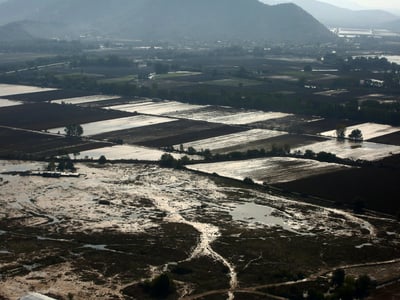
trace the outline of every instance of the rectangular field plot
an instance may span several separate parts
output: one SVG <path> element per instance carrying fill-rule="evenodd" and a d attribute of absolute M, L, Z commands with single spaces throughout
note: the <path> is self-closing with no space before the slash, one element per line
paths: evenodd
<path fill-rule="evenodd" d="M 109 109 L 119 110 L 129 112 L 135 112 L 144 114 L 161 115 L 168 115 L 169 113 L 173 113 L 188 110 L 200 108 L 205 106 L 188 104 L 174 101 L 157 101 L 147 100 L 135 103 L 106 107 Z"/>
<path fill-rule="evenodd" d="M 178 121 L 157 124 L 146 126 L 145 130 L 142 128 L 133 128 L 125 130 L 106 133 L 94 136 L 95 139 L 108 140 L 119 139 L 128 144 L 134 144 L 156 148 L 170 146 L 177 144 L 183 144 L 192 141 L 195 136 L 198 139 L 204 139 L 239 132 L 246 130 L 245 128 L 241 127 L 190 120 L 179 119 Z"/>
<path fill-rule="evenodd" d="M 357 124 L 357 122 L 356 121 L 337 119 L 319 119 L 317 118 L 316 120 L 312 120 L 308 122 L 302 123 L 296 125 L 295 129 L 302 133 L 309 134 L 320 134 L 321 132 L 330 131 L 334 128 L 335 129 L 339 126 L 344 126 L 348 127 Z"/>
<path fill-rule="evenodd" d="M 94 148 L 103 147 L 109 144 L 105 143 L 102 143 L 84 140 L 77 138 L 68 138 L 44 133 L 13 129 L 0 127 L 0 155 L 5 156 L 13 155 L 22 153 L 42 157 L 55 156 L 61 153 L 75 153 Z"/>
<path fill-rule="evenodd" d="M 102 95 L 93 95 L 89 96 L 77 97 L 72 98 L 62 99 L 51 101 L 52 103 L 63 104 L 61 103 L 70 104 L 82 104 L 100 101 L 109 100 L 119 99 L 121 98 L 120 96 Z"/>
<path fill-rule="evenodd" d="M 137 160 L 154 161 L 158 161 L 165 152 L 160 150 L 139 146 L 121 145 L 116 146 L 100 148 L 92 150 L 80 152 L 80 155 L 76 158 L 83 159 L 97 159 L 104 155 L 107 159 L 112 160 Z M 171 153 L 176 159 L 180 159 L 184 154 Z M 190 159 L 199 159 L 199 157 L 195 156 L 189 156 Z"/>
<path fill-rule="evenodd" d="M 163 123 L 171 122 L 176 121 L 175 119 L 159 117 L 147 116 L 142 115 L 133 116 L 122 118 L 108 120 L 82 124 L 81 125 L 83 129 L 83 136 L 91 136 L 109 132 L 117 131 L 127 129 L 140 127 Z M 64 130 L 63 126 L 58 128 L 54 128 L 49 130 L 49 132 L 56 133 L 64 134 Z"/>
<path fill-rule="evenodd" d="M 264 183 L 273 184 L 281 182 L 287 182 L 322 174 L 332 172 L 343 169 L 348 168 L 342 165 L 330 163 L 325 163 L 312 160 L 281 157 L 274 157 L 270 158 L 265 158 L 237 161 L 189 165 L 187 168 L 211 174 L 216 173 L 222 176 L 242 180 L 247 177 L 258 183 Z"/>
<path fill-rule="evenodd" d="M 241 78 L 227 78 L 225 79 L 220 79 L 204 82 L 203 83 L 203 84 L 208 85 L 212 85 L 226 87 L 237 87 L 241 86 L 245 87 L 261 85 L 263 83 L 262 82 L 254 80 L 245 79 Z"/>
<path fill-rule="evenodd" d="M 240 145 L 245 144 L 259 140 L 262 140 L 286 134 L 286 132 L 274 131 L 270 130 L 258 129 L 253 129 L 247 131 L 231 134 L 205 139 L 189 142 L 184 144 L 184 148 L 192 147 L 197 150 L 206 149 L 216 152 L 224 152 L 224 149 Z M 179 145 L 175 145 L 175 147 L 179 147 Z"/>
<path fill-rule="evenodd" d="M 19 105 L 23 104 L 23 103 L 19 101 L 15 101 L 4 99 L 0 99 L 0 108 L 2 107 L 6 107 Z"/>
<path fill-rule="evenodd" d="M 4 84 L 0 84 L 0 97 L 11 95 L 26 94 L 26 93 L 41 92 L 50 91 L 56 89 L 48 88 L 43 88 L 34 86 L 16 85 Z"/>
<path fill-rule="evenodd" d="M 0 125 L 12 127 L 41 130 L 65 126 L 69 124 L 80 124 L 130 116 L 131 114 L 125 112 L 102 110 L 104 109 L 87 108 L 71 105 L 64 105 L 44 103 L 36 103 L 34 104 L 29 104 L 5 107 L 0 110 Z"/>
<path fill-rule="evenodd" d="M 285 113 L 242 110 L 235 109 L 228 107 L 217 107 L 208 107 L 196 110 L 192 110 L 184 112 L 181 112 L 170 114 L 167 116 L 196 120 L 218 123 L 230 125 L 244 125 L 268 120 L 281 118 L 291 115 Z"/>
<path fill-rule="evenodd" d="M 263 149 L 269 151 L 273 149 L 273 147 L 281 148 L 284 147 L 289 147 L 289 149 L 297 148 L 318 142 L 326 141 L 327 138 L 315 136 L 305 135 L 290 134 L 286 134 L 264 139 L 262 139 L 230 147 L 224 148 L 223 151 L 224 153 L 235 152 L 245 152 L 249 150 L 258 150 Z"/>
<path fill-rule="evenodd" d="M 346 136 L 347 136 L 353 131 L 351 130 L 357 129 L 361 130 L 363 137 L 364 140 L 374 139 L 375 138 L 396 132 L 400 131 L 400 127 L 393 127 L 389 125 L 380 124 L 372 123 L 365 123 L 361 124 L 357 124 L 346 128 Z M 332 130 L 320 133 L 321 135 L 331 137 L 336 137 L 336 130 Z"/>
<path fill-rule="evenodd" d="M 298 129 L 305 124 L 317 121 L 321 119 L 321 118 L 313 116 L 290 115 L 285 117 L 275 119 L 271 119 L 257 122 L 251 124 L 252 127 L 258 128 L 274 130 L 294 132 L 302 132 Z"/>
<path fill-rule="evenodd" d="M 48 102 L 53 101 L 59 99 L 67 99 L 71 98 L 89 96 L 94 94 L 86 91 L 66 90 L 46 90 L 48 91 L 37 92 L 33 92 L 25 94 L 18 94 L 7 96 L 7 99 L 12 100 L 16 100 L 28 102 Z"/>
<path fill-rule="evenodd" d="M 389 134 L 385 135 L 372 139 L 368 140 L 371 142 L 385 144 L 391 145 L 395 145 L 400 146 L 400 132 L 396 132 Z"/>
<path fill-rule="evenodd" d="M 299 151 L 303 153 L 307 150 L 310 150 L 316 153 L 322 152 L 322 151 L 334 154 L 341 158 L 356 160 L 360 159 L 361 160 L 373 161 L 382 159 L 391 155 L 400 153 L 400 146 L 373 143 L 371 142 L 362 142 L 358 143 L 347 140 L 343 141 L 337 141 L 336 139 L 332 139 L 324 142 L 317 143 L 294 149 L 291 151 Z"/>

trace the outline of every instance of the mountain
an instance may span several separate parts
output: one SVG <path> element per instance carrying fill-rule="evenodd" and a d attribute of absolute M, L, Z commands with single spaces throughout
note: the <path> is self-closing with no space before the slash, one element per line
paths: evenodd
<path fill-rule="evenodd" d="M 312 16 L 299 7 L 293 4 L 285 4 L 270 6 L 256 0 L 102 0 L 10 0 L 0 5 L 0 21 L 5 22 L 33 22 L 26 29 L 30 33 L 36 36 L 43 32 L 52 31 L 53 38 L 56 33 L 63 36 L 69 34 L 72 38 L 84 34 L 98 35 L 117 38 L 142 39 L 153 40 L 157 39 L 170 40 L 180 39 L 201 40 L 226 40 L 230 39 L 288 41 L 296 42 L 327 41 L 333 38 L 332 34 Z M 49 30 L 44 27 L 54 27 Z M 41 26 L 40 31 L 36 26 Z"/>
<path fill-rule="evenodd" d="M 8 0 L 4 1 L 0 0 L 0 25 L 4 25 L 13 22 L 25 20 L 30 18 L 34 15 L 42 11 L 54 2 L 56 2 L 59 0 L 33 0 L 29 1 L 25 0 L 22 1 L 18 0 Z"/>
<path fill-rule="evenodd" d="M 11 23 L 6 25 L 0 26 L 0 40 L 3 41 L 16 41 L 29 40 L 33 40 L 33 37 L 26 31 L 24 29 L 19 23 Z"/>
<path fill-rule="evenodd" d="M 327 26 L 336 27 L 370 28 L 378 28 L 387 23 L 395 20 L 399 18 L 398 16 L 382 10 L 351 10 L 315 0 L 263 0 L 264 3 L 272 4 L 290 2 L 294 3 L 301 7 L 312 15 L 322 23 Z"/>
<path fill-rule="evenodd" d="M 396 20 L 395 21 L 389 22 L 385 24 L 384 23 L 384 27 L 393 31 L 400 33 L 400 18 Z"/>

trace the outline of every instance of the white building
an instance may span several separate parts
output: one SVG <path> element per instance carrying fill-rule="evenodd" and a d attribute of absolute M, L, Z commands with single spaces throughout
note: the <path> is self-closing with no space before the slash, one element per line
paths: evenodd
<path fill-rule="evenodd" d="M 20 300 L 56 300 L 53 298 L 51 298 L 41 294 L 32 292 L 27 295 L 20 298 Z"/>

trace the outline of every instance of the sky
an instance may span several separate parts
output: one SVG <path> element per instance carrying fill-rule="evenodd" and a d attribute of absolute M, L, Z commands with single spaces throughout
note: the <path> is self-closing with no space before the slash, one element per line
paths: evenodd
<path fill-rule="evenodd" d="M 400 11 L 400 0 L 318 0 L 321 1 L 331 3 L 331 4 L 348 8 L 355 9 L 366 8 L 371 9 L 382 9 L 389 10 L 393 9 L 397 11 Z"/>

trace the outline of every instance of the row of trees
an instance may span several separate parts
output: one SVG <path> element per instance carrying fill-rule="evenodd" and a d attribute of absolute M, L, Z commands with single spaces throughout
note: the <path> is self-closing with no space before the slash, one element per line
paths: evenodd
<path fill-rule="evenodd" d="M 357 100 L 350 100 L 346 102 L 326 101 L 321 101 L 317 96 L 299 93 L 287 95 L 278 93 L 272 93 L 259 89 L 243 89 L 231 88 L 209 89 L 203 85 L 193 86 L 189 89 L 167 88 L 161 88 L 157 86 L 139 85 L 132 82 L 104 82 L 100 81 L 96 78 L 83 74 L 72 78 L 47 74 L 37 75 L 32 78 L 19 78 L 27 74 L 19 74 L 1 75 L 0 80 L 8 83 L 19 82 L 22 80 L 33 80 L 32 84 L 51 86 L 57 86 L 62 88 L 79 89 L 97 93 L 113 94 L 117 94 L 125 96 L 134 96 L 153 97 L 178 100 L 195 104 L 207 104 L 231 106 L 241 108 L 258 109 L 268 111 L 280 111 L 298 114 L 313 115 L 319 115 L 323 117 L 340 118 L 345 118 L 363 122 L 367 121 L 372 122 L 385 123 L 395 125 L 400 125 L 400 111 L 398 103 L 393 103 L 370 105 L 364 105 L 360 108 Z"/>
<path fill-rule="evenodd" d="M 349 139 L 353 141 L 363 141 L 363 135 L 361 130 L 359 129 L 353 129 L 349 135 L 348 136 Z M 338 139 L 345 139 L 346 137 L 346 133 L 347 129 L 345 126 L 339 125 L 336 130 L 336 135 Z"/>
<path fill-rule="evenodd" d="M 189 155 L 197 155 L 203 157 L 205 161 L 212 162 L 216 162 L 240 160 L 277 156 L 285 156 L 309 159 L 325 162 L 359 166 L 368 164 L 368 162 L 359 160 L 355 161 L 351 159 L 346 159 L 338 157 L 335 154 L 323 151 L 316 153 L 309 149 L 305 150 L 304 153 L 297 151 L 292 153 L 289 145 L 285 144 L 281 145 L 273 144 L 269 150 L 265 150 L 264 148 L 258 149 L 250 149 L 243 152 L 237 151 L 226 153 L 213 153 L 208 149 L 198 151 L 192 147 L 189 147 L 185 150 L 182 144 L 180 147 L 179 153 L 185 153 Z M 180 159 L 176 159 L 171 153 L 164 153 L 160 159 L 160 166 L 172 168 L 181 168 L 185 165 L 191 163 L 189 156 L 184 156 Z M 166 151 L 171 152 L 175 151 L 174 147 L 165 148 Z"/>
<path fill-rule="evenodd" d="M 375 287 L 373 282 L 370 277 L 366 275 L 362 275 L 356 278 L 350 276 L 346 276 L 344 269 L 338 269 L 333 272 L 331 280 L 331 284 L 330 299 L 334 300 L 339 299 L 345 300 L 360 299 L 365 299 Z"/>
<path fill-rule="evenodd" d="M 57 165 L 56 162 L 53 160 L 51 160 L 48 164 L 46 170 L 52 172 L 56 171 L 61 172 L 67 171 L 74 172 L 76 171 L 76 169 L 73 162 L 70 158 L 69 156 L 64 156 L 59 159 Z"/>

